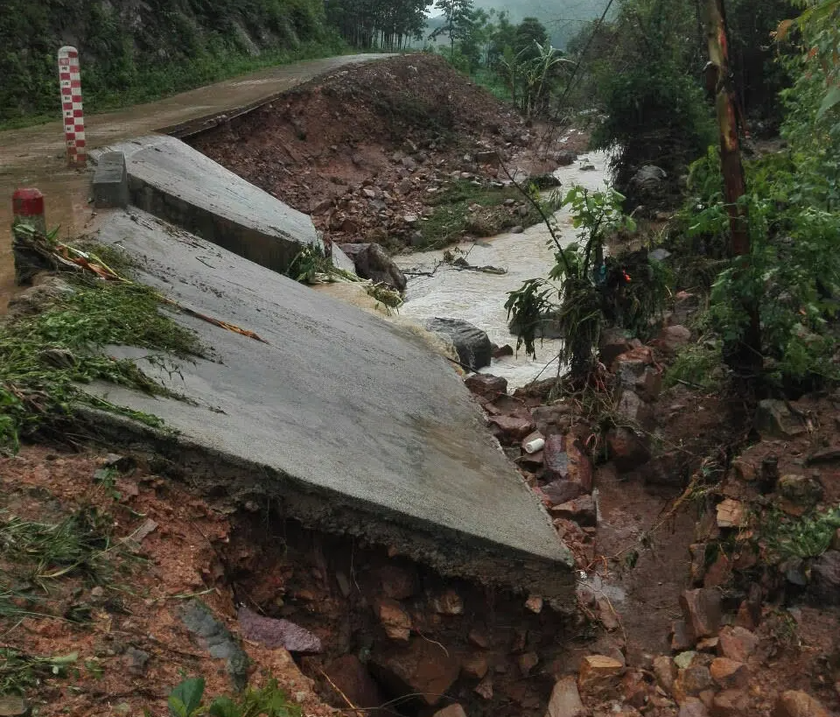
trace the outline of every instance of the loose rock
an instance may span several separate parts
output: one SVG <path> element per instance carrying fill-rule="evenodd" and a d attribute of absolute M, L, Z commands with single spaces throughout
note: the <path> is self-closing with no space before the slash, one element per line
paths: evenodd
<path fill-rule="evenodd" d="M 531 433 L 532 433 L 535 427 L 533 420 L 520 416 L 513 416 L 502 415 L 489 417 L 489 422 L 495 425 L 514 442 L 520 442 Z"/>
<path fill-rule="evenodd" d="M 474 691 L 486 700 L 492 699 L 493 695 L 493 686 L 492 677 L 488 674 L 476 687 Z"/>
<path fill-rule="evenodd" d="M 829 550 L 813 562 L 811 566 L 811 584 L 809 589 L 811 594 L 819 604 L 828 605 L 840 605 L 840 551 L 834 550 Z"/>
<path fill-rule="evenodd" d="M 271 648 L 283 647 L 290 652 L 299 653 L 320 653 L 322 649 L 321 640 L 306 629 L 286 620 L 263 617 L 242 606 L 237 613 L 241 632 L 244 638 Z"/>
<path fill-rule="evenodd" d="M 695 639 L 714 636 L 719 632 L 721 617 L 721 601 L 719 592 L 711 589 L 686 590 L 680 597 L 680 603 L 687 623 Z"/>
<path fill-rule="evenodd" d="M 546 717 L 582 717 L 587 713 L 581 700 L 575 678 L 571 676 L 567 676 L 558 680 L 553 688 L 546 713 Z"/>
<path fill-rule="evenodd" d="M 471 370 L 476 371 L 490 365 L 492 360 L 492 344 L 486 332 L 468 322 L 457 319 L 437 317 L 426 322 L 426 330 L 439 335 L 451 344 L 457 353 L 460 362 Z"/>
<path fill-rule="evenodd" d="M 580 666 L 578 678 L 578 686 L 581 693 L 591 694 L 604 692 L 615 688 L 624 669 L 624 665 L 616 659 L 602 655 L 591 655 L 583 658 Z"/>
<path fill-rule="evenodd" d="M 414 638 L 407 647 L 390 647 L 382 652 L 374 652 L 370 664 L 379 680 L 388 691 L 397 695 L 420 694 L 423 701 L 430 706 L 436 705 L 448 691 L 457 679 L 460 672 L 460 665 L 452 656 L 447 654 L 438 646 L 420 638 Z"/>
<path fill-rule="evenodd" d="M 480 680 L 484 678 L 488 672 L 489 668 L 488 661 L 485 656 L 478 654 L 473 654 L 463 658 L 461 662 L 461 671 L 466 677 Z"/>
<path fill-rule="evenodd" d="M 756 429 L 763 438 L 779 438 L 786 439 L 793 438 L 807 431 L 800 418 L 792 413 L 784 401 L 771 399 L 765 399 L 759 402 L 754 421 Z"/>
<path fill-rule="evenodd" d="M 453 590 L 447 590 L 446 592 L 433 598 L 432 603 L 433 608 L 438 614 L 453 615 L 461 615 L 464 611 L 464 606 L 463 601 L 459 594 Z"/>
<path fill-rule="evenodd" d="M 712 661 L 709 669 L 713 680 L 723 689 L 735 689 L 747 687 L 749 682 L 749 670 L 745 664 L 723 657 L 719 657 Z"/>
<path fill-rule="evenodd" d="M 740 501 L 728 498 L 717 505 L 717 523 L 719 528 L 738 528 L 744 526 L 745 514 L 745 509 L 743 505 Z"/>
<path fill-rule="evenodd" d="M 671 353 L 676 353 L 679 349 L 691 342 L 691 331 L 683 326 L 675 325 L 663 328 L 656 341 L 658 346 L 664 350 Z"/>
<path fill-rule="evenodd" d="M 713 700 L 712 711 L 713 717 L 742 717 L 749 714 L 750 701 L 747 693 L 743 690 L 726 690 L 717 694 Z"/>
<path fill-rule="evenodd" d="M 618 427 L 610 430 L 607 436 L 607 443 L 610 456 L 620 474 L 629 472 L 647 463 L 651 457 L 650 451 L 645 441 L 634 433 L 631 429 L 624 427 Z"/>
<path fill-rule="evenodd" d="M 435 713 L 434 717 L 466 717 L 466 713 L 463 707 L 459 704 L 455 703 Z"/>
<path fill-rule="evenodd" d="M 692 664 L 691 666 L 679 672 L 674 685 L 674 696 L 679 704 L 688 696 L 697 696 L 702 692 L 710 688 L 713 683 L 709 668 L 701 664 Z"/>
<path fill-rule="evenodd" d="M 667 656 L 657 656 L 653 662 L 653 671 L 656 677 L 658 685 L 668 694 L 672 693 L 675 680 L 678 672 L 676 666 L 671 658 Z"/>
<path fill-rule="evenodd" d="M 353 261 L 357 274 L 361 277 L 379 283 L 383 283 L 400 292 L 404 291 L 407 285 L 406 277 L 393 260 L 379 244 L 373 243 L 361 243 L 359 244 L 340 244 L 340 249 Z"/>
<path fill-rule="evenodd" d="M 709 713 L 704 703 L 699 699 L 695 697 L 687 697 L 680 706 L 678 717 L 708 717 Z"/>
<path fill-rule="evenodd" d="M 597 510 L 595 502 L 591 495 L 583 495 L 583 496 L 551 508 L 551 513 L 554 517 L 563 518 L 574 521 L 584 527 L 597 525 Z"/>
<path fill-rule="evenodd" d="M 396 600 L 388 599 L 381 599 L 377 605 L 377 611 L 380 622 L 385 631 L 388 638 L 398 641 L 408 642 L 410 638 L 412 623 L 411 619 L 407 611 Z"/>
<path fill-rule="evenodd" d="M 718 653 L 722 656 L 740 662 L 746 663 L 759 644 L 759 638 L 752 632 L 742 627 L 733 627 L 727 626 L 722 629 L 719 634 Z"/>
<path fill-rule="evenodd" d="M 503 394 L 507 393 L 508 383 L 506 379 L 488 374 L 474 374 L 467 377 L 464 382 L 468 389 L 475 394 L 492 400 Z"/>
<path fill-rule="evenodd" d="M 779 697 L 773 713 L 773 717 L 829 717 L 829 712 L 814 698 L 804 692 L 791 690 L 785 692 Z"/>

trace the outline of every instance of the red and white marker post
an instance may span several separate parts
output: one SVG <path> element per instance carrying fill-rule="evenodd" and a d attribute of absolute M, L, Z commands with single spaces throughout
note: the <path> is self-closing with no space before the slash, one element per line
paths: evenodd
<path fill-rule="evenodd" d="M 86 147 L 79 58 L 78 50 L 74 47 L 66 46 L 60 49 L 58 53 L 59 76 L 60 82 L 68 164 L 71 168 L 75 167 L 84 168 L 86 164 Z"/>

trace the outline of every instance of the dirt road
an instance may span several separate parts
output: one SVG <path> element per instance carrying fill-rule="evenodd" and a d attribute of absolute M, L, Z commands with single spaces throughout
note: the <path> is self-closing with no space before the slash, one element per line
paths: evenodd
<path fill-rule="evenodd" d="M 14 290 L 11 248 L 11 195 L 18 187 L 38 187 L 46 196 L 47 222 L 50 227 L 61 226 L 61 237 L 82 234 L 92 214 L 88 201 L 90 173 L 66 169 L 62 121 L 58 121 L 25 129 L 0 132 L 0 314 L 5 313 L 7 303 Z M 303 82 L 344 65 L 376 59 L 382 55 L 351 55 L 304 62 L 265 70 L 180 94 L 160 101 L 87 118 L 87 138 L 89 147 L 93 148 L 146 133 L 171 130 L 261 103 Z"/>

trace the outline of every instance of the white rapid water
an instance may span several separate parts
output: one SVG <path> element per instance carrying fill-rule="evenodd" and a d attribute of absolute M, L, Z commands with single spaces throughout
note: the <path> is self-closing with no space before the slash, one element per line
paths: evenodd
<path fill-rule="evenodd" d="M 458 269 L 442 263 L 432 276 L 410 276 L 400 316 L 423 324 L 428 318 L 441 317 L 466 320 L 486 331 L 492 342 L 500 346 L 509 344 L 515 348 L 517 338 L 509 333 L 505 308 L 508 292 L 519 289 L 525 280 L 546 276 L 554 262 L 554 246 L 547 228 L 540 223 L 520 234 L 505 234 L 475 242 L 465 242 L 458 245 L 462 252 L 469 252 L 467 259 L 472 266 L 492 266 L 507 269 L 505 276 Z M 533 380 L 542 372 L 542 378 L 549 378 L 557 369 L 556 357 L 561 343 L 555 340 L 547 340 L 541 345 L 537 343 L 537 360 L 526 357 L 523 350 L 514 356 L 496 360 L 484 371 L 507 379 L 511 388 L 522 386 Z M 562 192 L 577 184 L 593 190 L 603 189 L 609 176 L 607 153 L 588 153 L 571 166 L 558 169 L 554 174 L 562 183 Z M 404 271 L 430 271 L 442 261 L 443 251 L 433 251 L 394 257 Z M 562 209 L 556 216 L 565 246 L 577 238 L 568 212 Z M 586 165 L 594 165 L 594 170 L 582 170 Z"/>

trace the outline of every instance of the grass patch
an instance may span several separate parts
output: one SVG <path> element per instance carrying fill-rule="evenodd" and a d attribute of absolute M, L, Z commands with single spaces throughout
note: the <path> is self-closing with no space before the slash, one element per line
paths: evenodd
<path fill-rule="evenodd" d="M 15 623 L 26 617 L 40 618 L 49 617 L 79 622 L 90 620 L 90 607 L 82 603 L 67 604 L 55 594 L 56 580 L 80 580 L 87 584 L 104 584 L 114 573 L 108 556 L 118 546 L 111 542 L 112 518 L 94 507 L 82 507 L 54 522 L 31 521 L 7 514 L 0 514 L 0 618 Z M 34 656 L 10 647 L 2 647 L 0 651 L 0 694 L 24 693 L 26 689 L 39 686 L 44 679 L 66 676 L 78 660 L 77 653 L 52 657 Z M 65 583 L 64 593 L 68 593 L 78 582 Z"/>
<path fill-rule="evenodd" d="M 423 249 L 433 249 L 442 248 L 460 240 L 467 235 L 479 238 L 491 237 L 515 226 L 529 227 L 542 221 L 540 214 L 527 203 L 528 213 L 523 216 L 504 203 L 508 200 L 514 200 L 519 206 L 526 201 L 519 190 L 514 187 L 477 186 L 468 180 L 461 180 L 454 183 L 427 201 L 433 208 L 431 215 L 418 226 L 424 240 L 417 247 Z"/>
<path fill-rule="evenodd" d="M 18 565 L 17 577 L 29 583 L 41 584 L 45 581 L 73 574 L 80 574 L 94 580 L 103 568 L 102 558 L 110 548 L 110 540 L 108 536 L 108 517 L 92 508 L 78 510 L 57 523 L 46 523 L 23 520 L 15 516 L 0 517 L 0 558 Z"/>
<path fill-rule="evenodd" d="M 761 522 L 764 528 L 760 537 L 770 551 L 782 560 L 793 558 L 806 559 L 820 556 L 829 549 L 835 532 L 840 526 L 840 506 L 823 512 L 814 512 L 798 518 L 792 518 L 777 510 Z"/>
<path fill-rule="evenodd" d="M 478 69 L 471 77 L 475 83 L 487 90 L 498 99 L 509 104 L 513 102 L 511 93 L 509 88 L 505 83 L 501 81 L 497 73 L 486 69 Z"/>
<path fill-rule="evenodd" d="M 712 391 L 720 388 L 726 376 L 726 369 L 723 363 L 720 342 L 699 342 L 685 347 L 678 355 L 674 362 L 665 374 L 665 386 L 670 387 L 680 384 L 705 391 Z"/>
<path fill-rule="evenodd" d="M 158 395 L 174 395 L 143 373 L 133 361 L 109 357 L 101 350 L 108 345 L 132 346 L 149 350 L 148 359 L 171 369 L 168 356 L 174 355 L 182 358 L 200 356 L 204 353 L 196 334 L 176 323 L 155 291 L 143 285 L 70 276 L 63 290 L 55 292 L 50 304 L 39 315 L 23 317 L 0 324 L 0 451 L 14 452 L 22 439 L 46 433 L 57 435 L 71 417 L 74 405 L 85 404 L 124 414 L 150 425 L 161 426 L 161 421 L 155 417 L 121 408 L 85 393 L 80 385 L 100 380 Z M 117 262 L 120 258 L 97 247 L 98 252 Z"/>

